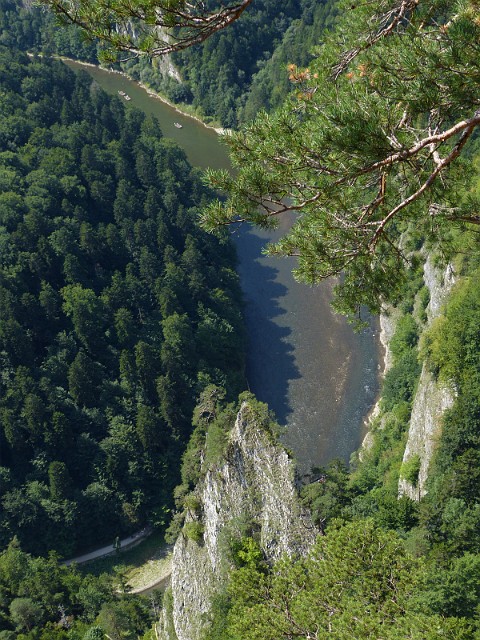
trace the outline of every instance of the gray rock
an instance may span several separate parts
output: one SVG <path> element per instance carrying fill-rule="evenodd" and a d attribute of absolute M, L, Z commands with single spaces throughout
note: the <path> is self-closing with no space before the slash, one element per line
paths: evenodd
<path fill-rule="evenodd" d="M 272 437 L 256 424 L 254 411 L 248 402 L 244 402 L 238 414 L 235 425 L 230 434 L 224 459 L 212 468 L 208 469 L 196 489 L 195 494 L 202 506 L 201 515 L 189 514 L 186 522 L 197 520 L 203 525 L 203 541 L 198 543 L 181 534 L 174 547 L 171 588 L 172 607 L 170 617 L 166 609 L 158 630 L 160 640 L 199 640 L 206 623 L 205 617 L 209 610 L 212 596 L 225 584 L 230 570 L 229 541 L 232 537 L 240 538 L 245 525 L 255 525 L 266 560 L 272 562 L 284 554 L 303 555 L 307 553 L 317 534 L 309 515 L 300 505 L 296 485 L 294 465 L 281 445 L 272 442 Z"/>

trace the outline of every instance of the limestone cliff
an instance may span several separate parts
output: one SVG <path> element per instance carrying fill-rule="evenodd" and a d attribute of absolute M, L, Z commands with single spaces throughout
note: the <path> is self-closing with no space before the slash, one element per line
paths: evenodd
<path fill-rule="evenodd" d="M 254 409 L 248 401 L 242 404 L 234 426 L 229 435 L 224 455 L 220 461 L 205 472 L 195 491 L 198 508 L 188 514 L 183 532 L 174 546 L 171 588 L 171 594 L 167 596 L 168 605 L 164 609 L 164 616 L 159 626 L 158 637 L 162 640 L 198 640 L 205 625 L 205 615 L 209 609 L 212 596 L 224 582 L 230 568 L 229 547 L 231 540 L 254 531 L 267 560 L 272 561 L 284 554 L 305 554 L 317 535 L 309 516 L 300 506 L 297 494 L 294 465 L 283 448 L 258 425 Z M 197 536 L 193 540 L 187 533 L 194 523 Z"/>
<path fill-rule="evenodd" d="M 390 342 L 395 332 L 396 324 L 400 312 L 392 306 L 379 316 L 380 334 L 379 338 L 382 349 L 382 359 L 383 361 L 382 372 L 383 377 L 392 366 L 393 362 L 393 358 L 390 347 Z M 364 437 L 360 448 L 357 453 L 359 461 L 363 461 L 365 457 L 365 453 L 371 449 L 374 443 L 375 439 L 374 431 L 372 427 L 381 415 L 381 398 L 379 398 L 370 412 L 367 416 L 364 422 L 366 433 Z M 379 418 L 381 423 L 383 418 Z"/>
<path fill-rule="evenodd" d="M 180 83 L 182 82 L 179 72 L 173 63 L 171 55 L 165 55 L 155 59 L 155 65 L 159 70 L 161 74 L 165 77 L 169 77 Z"/>
<path fill-rule="evenodd" d="M 426 365 L 424 364 L 413 405 L 407 441 L 403 459 L 404 466 L 415 456 L 419 461 L 418 476 L 413 482 L 406 478 L 399 478 L 399 496 L 406 495 L 414 500 L 418 500 L 426 494 L 425 486 L 428 475 L 428 468 L 438 439 L 441 433 L 441 422 L 444 411 L 453 405 L 454 396 L 451 389 L 445 385 L 439 384 L 432 376 Z"/>
<path fill-rule="evenodd" d="M 399 497 L 406 495 L 414 500 L 418 500 L 426 494 L 425 486 L 428 475 L 428 468 L 439 436 L 441 432 L 441 424 L 443 413 L 453 404 L 454 396 L 453 390 L 446 385 L 440 383 L 433 378 L 427 367 L 424 364 L 414 400 L 402 468 L 406 469 L 414 458 L 418 461 L 416 472 L 417 477 L 413 480 L 407 477 L 400 477 L 398 491 Z M 424 281 L 429 290 L 430 300 L 426 310 L 428 319 L 427 326 L 438 316 L 449 292 L 455 281 L 454 271 L 449 264 L 443 272 L 434 266 L 432 259 L 428 257 L 424 266 Z"/>
<path fill-rule="evenodd" d="M 441 308 L 445 301 L 450 291 L 456 280 L 453 267 L 449 264 L 443 271 L 434 265 L 432 258 L 428 256 L 424 266 L 424 281 L 430 293 L 430 299 L 427 308 L 427 315 L 430 322 L 440 314 Z"/>

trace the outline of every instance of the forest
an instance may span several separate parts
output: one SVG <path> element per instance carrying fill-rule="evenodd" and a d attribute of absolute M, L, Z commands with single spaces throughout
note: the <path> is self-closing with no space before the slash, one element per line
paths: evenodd
<path fill-rule="evenodd" d="M 29 60 L 24 54 L 2 50 L 1 194 L 0 199 L 1 248 L 0 331 L 2 370 L 0 411 L 1 419 L 1 537 L 2 547 L 16 534 L 23 550 L 42 555 L 53 549 L 65 556 L 140 528 L 149 520 L 163 521 L 182 448 L 188 439 L 195 398 L 212 381 L 234 394 L 243 388 L 244 334 L 234 252 L 229 242 L 202 233 L 194 223 L 199 209 L 210 195 L 178 147 L 163 138 L 157 122 L 134 110 L 125 110 L 119 98 L 109 98 L 84 73 L 76 76 L 61 63 L 41 58 Z"/>
<path fill-rule="evenodd" d="M 14 47 L 96 61 L 101 49 L 39 11 L 18 10 L 10 0 L 0 0 L 1 106 L 0 142 L 1 322 L 0 476 L 1 480 L 0 640 L 14 640 L 137 638 L 151 626 L 154 613 L 147 602 L 123 592 L 115 578 L 86 576 L 58 564 L 58 558 L 99 542 L 100 531 L 107 542 L 148 522 L 163 527 L 170 519 L 169 535 L 172 542 L 181 530 L 189 496 L 201 472 L 200 452 L 207 451 L 206 466 L 221 456 L 237 405 L 230 403 L 243 388 L 245 340 L 235 256 L 223 233 L 208 236 L 196 226 L 214 197 L 177 147 L 163 138 L 157 123 L 107 96 L 83 74 L 76 76 L 54 60 L 14 52 Z M 391 344 L 393 363 L 384 380 L 379 414 L 372 425 L 372 446 L 350 462 L 334 460 L 305 479 L 301 500 L 311 511 L 320 535 L 309 556 L 265 564 L 254 526 L 230 549 L 231 581 L 213 600 L 207 640 L 380 637 L 390 640 L 478 640 L 480 591 L 480 332 L 478 235 L 471 231 L 480 198 L 478 125 L 458 165 L 440 180 L 431 199 L 415 203 L 412 217 L 396 219 L 368 289 L 360 284 L 373 261 L 367 251 L 345 292 L 349 312 L 363 302 L 380 309 L 377 293 L 390 294 L 400 315 Z M 185 83 L 167 80 L 158 63 L 139 58 L 124 64 L 128 71 L 228 128 L 251 120 L 261 108 L 275 109 L 294 86 L 291 96 L 279 111 L 263 115 L 234 139 L 234 160 L 247 166 L 230 195 L 236 205 L 252 186 L 269 194 L 255 169 L 279 155 L 278 194 L 299 176 L 312 181 L 316 171 L 345 169 L 347 156 L 355 170 L 397 144 L 410 149 L 416 136 L 448 127 L 478 107 L 478 2 L 465 2 L 449 23 L 450 4 L 435 0 L 433 37 L 401 49 L 392 37 L 378 55 L 367 47 L 330 92 L 332 49 L 311 54 L 321 32 L 337 18 L 334 4 L 291 0 L 275 12 L 276 2 L 257 0 L 242 19 L 201 46 L 173 55 Z M 417 486 L 419 457 L 402 462 L 413 403 L 422 367 L 456 391 L 430 466 L 426 495 L 417 502 L 397 495 L 400 477 Z M 394 193 L 406 194 L 456 149 L 457 141 L 441 140 L 438 147 L 393 169 L 366 178 L 358 205 L 382 212 Z M 447 306 L 431 325 L 426 317 L 429 294 L 423 282 L 423 264 L 428 253 L 440 268 L 452 262 L 458 279 Z M 296 239 L 308 256 L 304 276 L 315 282 L 324 245 L 313 222 Z M 222 410 L 208 428 L 201 421 L 196 401 L 214 390 Z M 344 199 L 326 189 L 346 210 L 354 196 L 358 176 L 351 174 Z M 321 111 L 321 99 L 337 93 L 338 86 L 348 98 Z M 355 17 L 345 16 L 343 40 L 349 45 Z M 201 545 L 202 530 L 192 528 L 184 534 Z M 330 157 L 317 151 L 326 140 L 334 149 Z M 438 42 L 450 56 L 444 69 Z M 336 126 L 322 129 L 322 118 Z M 279 252 L 292 250 L 287 240 Z"/>
<path fill-rule="evenodd" d="M 123 591 L 118 577 L 103 574 L 98 578 L 92 575 L 83 575 L 73 568 L 60 565 L 58 556 L 52 551 L 47 557 L 34 557 L 22 551 L 15 538 L 0 555 L 0 590 L 1 598 L 0 621 L 0 639 L 5 640 L 103 640 L 106 633 L 115 640 L 125 639 L 135 640 L 151 626 L 154 619 L 154 607 L 158 605 L 155 601 L 128 594 Z"/>
<path fill-rule="evenodd" d="M 254 118 L 259 110 L 277 108 L 289 93 L 291 86 L 284 69 L 288 62 L 304 66 L 310 63 L 313 48 L 323 30 L 334 24 L 335 4 L 332 0 L 319 2 L 312 0 L 290 0 L 283 3 L 279 13 L 277 0 L 256 0 L 240 21 L 233 23 L 230 28 L 212 36 L 202 45 L 198 45 L 173 55 L 172 60 L 180 75 L 181 82 L 171 77 L 160 60 L 135 56 L 124 56 L 125 62 L 116 62 L 115 68 L 124 70 L 131 76 L 158 91 L 172 101 L 194 112 L 207 122 L 214 122 L 228 128 L 233 128 Z M 0 25 L 0 42 L 32 51 L 45 51 L 96 64 L 102 56 L 103 45 L 86 38 L 76 27 L 65 25 L 59 29 L 52 15 L 33 8 L 28 10 L 16 7 L 12 0 L 1 0 L 5 22 Z"/>

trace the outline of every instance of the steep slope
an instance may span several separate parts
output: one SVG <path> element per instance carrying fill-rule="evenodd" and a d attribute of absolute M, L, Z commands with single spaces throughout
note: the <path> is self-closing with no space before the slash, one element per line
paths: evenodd
<path fill-rule="evenodd" d="M 182 150 L 163 137 L 157 121 L 108 96 L 84 73 L 74 74 L 64 64 L 41 57 L 32 59 L 12 50 L 0 50 L 0 99 L 3 117 L 0 127 L 0 468 L 0 549 L 17 535 L 24 551 L 42 554 L 54 549 L 66 556 L 135 531 L 170 501 L 182 448 L 191 433 L 191 416 L 199 392 L 214 379 L 227 386 L 233 397 L 244 388 L 241 299 L 233 247 L 199 230 L 194 221 L 209 195 Z"/>
<path fill-rule="evenodd" d="M 405 495 L 414 500 L 418 500 L 426 494 L 426 484 L 430 463 L 437 443 L 441 435 L 443 413 L 453 405 L 455 395 L 451 385 L 435 379 L 428 367 L 425 363 L 421 373 L 412 408 L 407 440 L 403 459 L 401 475 L 398 489 L 399 497 Z M 442 307 L 455 281 L 454 269 L 450 264 L 442 271 L 434 266 L 432 258 L 428 256 L 424 266 L 424 282 L 429 291 L 430 297 L 426 310 L 428 320 L 427 327 L 440 315 Z M 411 477 L 404 471 L 411 467 Z"/>
<path fill-rule="evenodd" d="M 297 493 L 294 465 L 283 448 L 276 443 L 270 432 L 264 406 L 250 398 L 241 404 L 234 426 L 229 434 L 222 457 L 207 469 L 189 501 L 190 505 L 183 530 L 174 547 L 171 590 L 171 608 L 166 606 L 159 636 L 163 640 L 196 640 L 201 639 L 212 598 L 226 581 L 232 564 L 232 549 L 244 536 L 254 534 L 267 562 L 273 562 L 283 555 L 296 556 L 304 555 L 313 543 L 316 533 L 308 514 L 300 505 Z"/>

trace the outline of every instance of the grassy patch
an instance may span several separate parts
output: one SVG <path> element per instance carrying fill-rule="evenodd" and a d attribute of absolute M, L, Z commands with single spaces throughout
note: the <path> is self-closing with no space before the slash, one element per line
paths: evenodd
<path fill-rule="evenodd" d="M 78 569 L 83 575 L 92 574 L 97 576 L 103 573 L 114 573 L 113 568 L 120 564 L 124 565 L 127 569 L 127 576 L 130 581 L 130 576 L 137 573 L 142 566 L 157 558 L 169 546 L 165 544 L 164 533 L 160 531 L 154 531 L 152 534 L 135 547 L 123 552 L 102 558 L 79 566 Z"/>
<path fill-rule="evenodd" d="M 404 479 L 408 482 L 415 487 L 417 486 L 419 474 L 421 466 L 421 460 L 419 454 L 415 454 L 402 464 L 400 471 L 400 477 Z"/>

